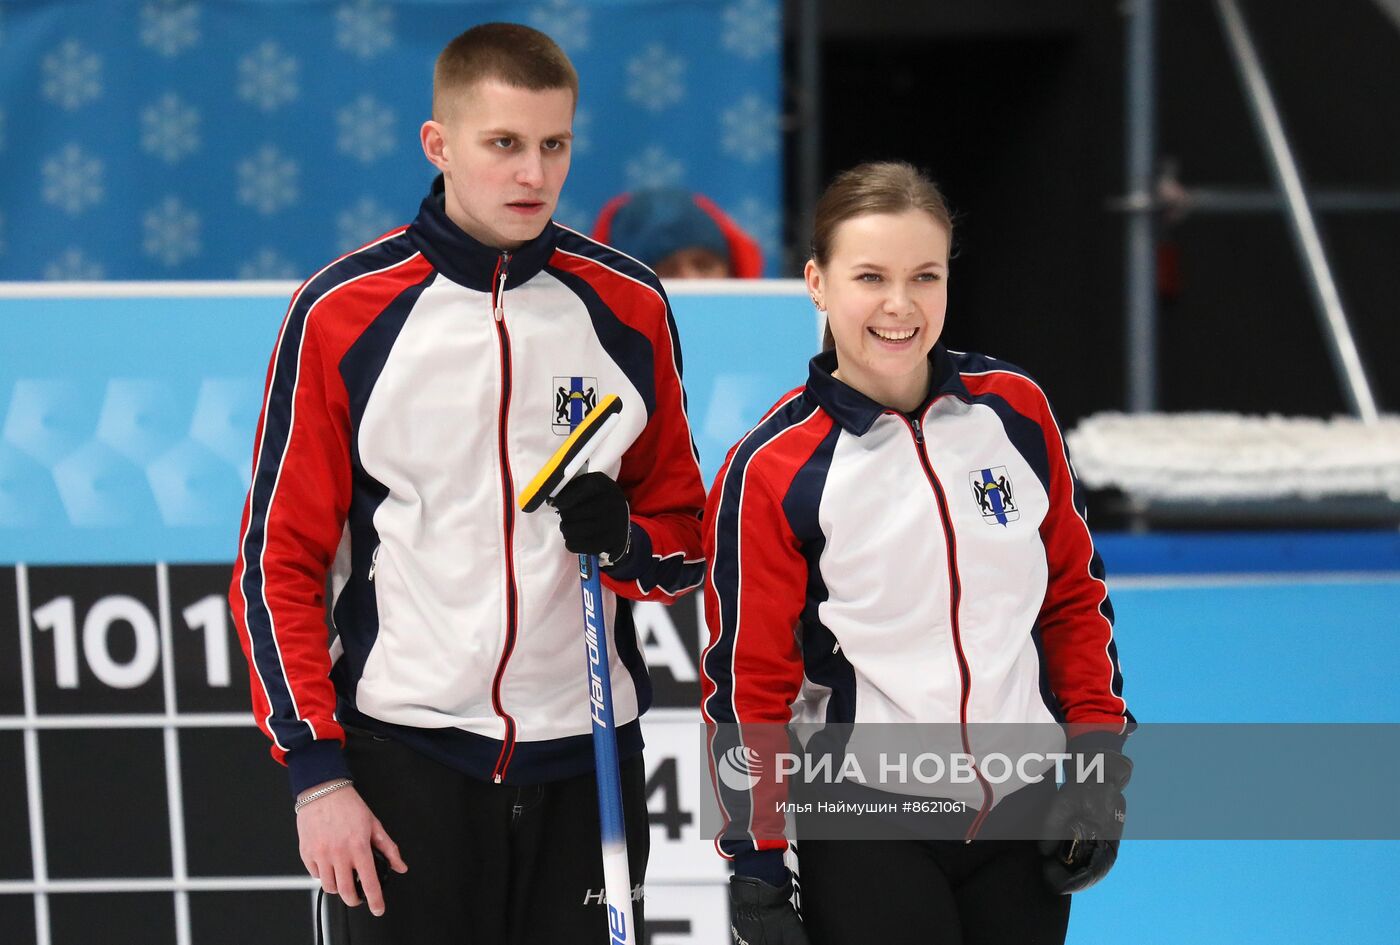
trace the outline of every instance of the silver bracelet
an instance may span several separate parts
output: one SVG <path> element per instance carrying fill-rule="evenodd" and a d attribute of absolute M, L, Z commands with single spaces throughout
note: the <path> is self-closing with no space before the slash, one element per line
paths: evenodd
<path fill-rule="evenodd" d="M 331 783 L 300 798 L 294 803 L 294 812 L 298 812 L 304 807 L 314 801 L 353 784 L 351 779 L 342 779 Z"/>
<path fill-rule="evenodd" d="M 602 567 L 609 567 L 626 556 L 630 550 L 631 542 L 631 534 L 630 503 L 628 506 L 628 516 L 629 526 L 623 551 L 615 558 L 605 552 L 598 554 L 599 564 Z"/>

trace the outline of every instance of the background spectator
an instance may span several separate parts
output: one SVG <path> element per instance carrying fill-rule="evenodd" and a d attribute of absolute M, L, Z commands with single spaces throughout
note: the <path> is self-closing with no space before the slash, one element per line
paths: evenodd
<path fill-rule="evenodd" d="M 702 195 L 677 188 L 652 188 L 619 195 L 608 202 L 600 213 L 591 235 L 640 260 L 663 278 L 760 278 L 764 262 L 759 245 L 711 200 Z"/>

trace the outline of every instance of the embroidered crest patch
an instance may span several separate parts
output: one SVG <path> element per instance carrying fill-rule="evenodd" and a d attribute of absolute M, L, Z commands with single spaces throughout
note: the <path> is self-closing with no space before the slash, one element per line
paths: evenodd
<path fill-rule="evenodd" d="M 1016 505 L 1012 483 L 1004 465 L 969 472 L 970 484 L 984 521 L 990 523 L 1004 525 L 1019 518 L 1019 511 Z"/>
<path fill-rule="evenodd" d="M 579 376 L 555 376 L 553 380 L 554 392 L 554 416 L 551 429 L 557 434 L 567 436 L 589 411 L 598 405 L 598 383 L 596 378 Z"/>

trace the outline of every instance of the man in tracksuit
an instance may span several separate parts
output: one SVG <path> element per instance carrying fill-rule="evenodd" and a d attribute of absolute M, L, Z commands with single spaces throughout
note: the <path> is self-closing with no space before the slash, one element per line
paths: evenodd
<path fill-rule="evenodd" d="M 295 293 L 273 353 L 230 599 L 250 666 L 255 715 L 290 774 L 303 862 L 344 904 L 332 918 L 356 942 L 606 942 L 576 553 L 598 553 L 616 645 L 611 667 L 631 872 L 639 887 L 645 872 L 648 836 L 638 716 L 649 706 L 650 690 L 625 599 L 672 601 L 702 582 L 699 518 L 705 497 L 686 417 L 677 337 L 665 293 L 647 267 L 550 220 L 569 168 L 577 78 L 566 56 L 548 37 L 524 26 L 491 23 L 463 33 L 444 49 L 435 68 L 433 116 L 420 131 L 424 153 L 441 173 L 413 222 L 327 265 Z M 622 397 L 621 421 L 550 512 L 519 515 L 515 496 L 588 409 L 607 393 Z"/>

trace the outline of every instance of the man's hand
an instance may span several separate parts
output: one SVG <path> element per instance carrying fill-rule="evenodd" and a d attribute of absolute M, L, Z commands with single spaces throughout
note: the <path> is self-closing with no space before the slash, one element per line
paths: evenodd
<path fill-rule="evenodd" d="M 1064 894 L 1079 892 L 1092 886 L 1105 876 L 1114 865 L 1124 828 L 1126 805 L 1122 792 L 1132 774 L 1131 760 L 1117 752 L 1105 750 L 1097 753 L 1103 756 L 1103 781 L 1075 781 L 1073 769 L 1065 768 L 1069 777 L 1052 800 L 1043 837 L 1039 843 L 1040 852 L 1046 857 L 1043 867 L 1044 878 L 1054 892 Z"/>
<path fill-rule="evenodd" d="M 731 937 L 733 945 L 808 945 L 808 940 L 800 919 L 791 903 L 792 887 L 791 881 L 777 887 L 756 878 L 735 875 L 730 878 Z"/>
<path fill-rule="evenodd" d="M 607 555 L 613 562 L 624 556 L 628 547 L 631 523 L 627 501 L 620 486 L 601 471 L 579 475 L 567 484 L 551 502 L 560 515 L 560 527 L 568 551 L 575 554 Z"/>
<path fill-rule="evenodd" d="M 357 907 L 361 902 L 356 886 L 356 876 L 373 915 L 382 916 L 385 908 L 381 887 L 374 860 L 374 851 L 381 853 L 395 873 L 405 873 L 408 869 L 395 844 L 353 787 L 345 787 L 309 803 L 296 813 L 300 856 L 310 875 L 319 879 L 325 893 L 339 895 L 348 907 Z M 317 785 L 302 793 L 303 797 L 325 785 Z"/>

